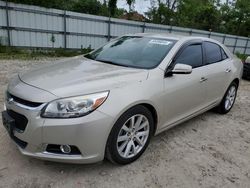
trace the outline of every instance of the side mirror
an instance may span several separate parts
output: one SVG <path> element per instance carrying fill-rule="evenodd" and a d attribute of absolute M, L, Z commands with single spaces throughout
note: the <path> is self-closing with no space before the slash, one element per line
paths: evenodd
<path fill-rule="evenodd" d="M 172 70 L 171 69 L 167 71 L 165 75 L 168 76 L 172 76 L 174 74 L 191 74 L 192 72 L 192 67 L 190 65 L 182 64 L 176 64 Z"/>

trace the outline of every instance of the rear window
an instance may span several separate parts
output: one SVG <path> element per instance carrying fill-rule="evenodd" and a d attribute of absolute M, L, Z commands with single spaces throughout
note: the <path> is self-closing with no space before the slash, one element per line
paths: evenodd
<path fill-rule="evenodd" d="M 228 58 L 228 57 L 224 50 L 221 48 L 222 60 L 224 60 Z"/>
<path fill-rule="evenodd" d="M 211 64 L 219 62 L 224 60 L 225 59 L 229 58 L 228 57 L 224 50 L 218 45 L 214 43 L 210 42 L 205 42 L 206 59 L 206 64 Z"/>

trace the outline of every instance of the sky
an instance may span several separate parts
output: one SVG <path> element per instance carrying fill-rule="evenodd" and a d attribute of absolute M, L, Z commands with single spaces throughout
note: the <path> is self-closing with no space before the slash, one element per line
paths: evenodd
<path fill-rule="evenodd" d="M 136 11 L 142 14 L 145 12 L 151 7 L 150 0 L 135 0 L 135 4 L 134 7 Z M 119 8 L 123 8 L 127 10 L 129 10 L 129 6 L 127 5 L 126 0 L 118 0 L 117 3 L 117 7 Z"/>

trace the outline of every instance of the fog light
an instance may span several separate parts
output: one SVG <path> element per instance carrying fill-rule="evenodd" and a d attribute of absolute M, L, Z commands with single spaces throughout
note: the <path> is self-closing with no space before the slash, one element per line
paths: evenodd
<path fill-rule="evenodd" d="M 71 147 L 68 145 L 61 145 L 60 148 L 61 152 L 67 154 L 71 153 Z"/>

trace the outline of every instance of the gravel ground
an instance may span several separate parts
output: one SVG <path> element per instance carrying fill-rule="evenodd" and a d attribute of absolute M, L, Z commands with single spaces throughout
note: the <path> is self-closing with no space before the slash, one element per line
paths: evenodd
<path fill-rule="evenodd" d="M 213 112 L 207 112 L 187 122 L 173 128 L 153 138 L 148 148 L 142 157 L 131 165 L 121 166 L 114 165 L 106 161 L 97 164 L 89 165 L 77 165 L 48 162 L 26 157 L 21 155 L 15 145 L 10 139 L 0 122 L 0 187 L 66 187 L 94 187 L 134 187 L 207 187 L 212 188 L 245 187 L 250 187 L 250 81 L 242 81 L 240 86 L 237 99 L 234 108 L 226 115 L 219 115 Z M 10 78 L 20 71 L 24 71 L 32 67 L 50 63 L 52 59 L 43 59 L 34 61 L 0 60 L 0 103 L 3 103 L 3 93 Z M 1 104 L 0 110 L 4 110 Z"/>

